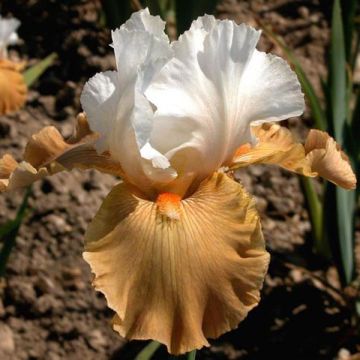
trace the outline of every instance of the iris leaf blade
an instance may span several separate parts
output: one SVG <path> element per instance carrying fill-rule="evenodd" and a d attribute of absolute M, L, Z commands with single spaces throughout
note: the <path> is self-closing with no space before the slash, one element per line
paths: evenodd
<path fill-rule="evenodd" d="M 349 115 L 348 80 L 344 31 L 340 0 L 334 0 L 333 7 L 331 32 L 330 53 L 329 81 L 330 89 L 331 130 L 338 143 L 346 150 L 351 151 L 351 147 L 349 143 L 347 116 Z M 346 190 L 329 185 L 326 195 L 325 201 L 330 207 L 326 206 L 328 220 L 327 229 L 329 240 L 335 241 L 335 247 L 339 252 L 339 256 L 335 250 L 334 255 L 340 257 L 337 261 L 343 277 L 344 284 L 349 284 L 353 278 L 355 265 L 354 254 L 354 222 L 355 192 Z"/>
<path fill-rule="evenodd" d="M 316 192 L 312 178 L 301 177 L 302 186 L 305 193 L 307 203 L 309 212 L 312 229 L 312 233 L 314 241 L 314 248 L 317 254 L 321 255 L 325 258 L 330 259 L 331 255 L 329 246 L 324 237 L 323 230 L 323 210 L 321 202 L 317 193 Z"/>
<path fill-rule="evenodd" d="M 138 354 L 135 358 L 135 360 L 148 360 L 152 358 L 152 357 L 155 353 L 160 347 L 162 345 L 158 342 L 156 341 L 152 341 L 144 347 Z"/>
<path fill-rule="evenodd" d="M 23 74 L 25 82 L 28 87 L 32 86 L 35 82 L 46 70 L 48 68 L 53 64 L 57 57 L 57 53 L 51 53 L 51 54 L 33 66 L 26 70 Z"/>
<path fill-rule="evenodd" d="M 330 93 L 332 116 L 332 130 L 334 131 L 334 135 L 337 140 L 342 146 L 344 141 L 344 130 L 347 113 L 347 81 L 346 58 L 345 51 L 343 25 L 340 4 L 339 0 L 334 1 L 331 32 L 331 37 L 330 76 Z"/>
<path fill-rule="evenodd" d="M 0 253 L 0 277 L 3 277 L 5 274 L 6 267 L 8 260 L 13 248 L 14 248 L 19 229 L 26 214 L 26 211 L 28 207 L 28 200 L 31 194 L 31 186 L 26 191 L 23 198 L 22 202 L 17 212 L 15 219 L 5 224 L 4 228 L 1 229 L 1 239 L 3 243 Z"/>

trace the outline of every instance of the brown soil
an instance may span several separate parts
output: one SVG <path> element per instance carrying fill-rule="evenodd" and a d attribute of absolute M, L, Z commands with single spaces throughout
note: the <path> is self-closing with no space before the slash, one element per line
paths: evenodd
<path fill-rule="evenodd" d="M 0 359 L 25 360 L 132 359 L 145 342 L 127 342 L 112 331 L 110 324 L 112 313 L 106 306 L 104 298 L 91 287 L 91 274 L 88 266 L 81 258 L 84 231 L 104 198 L 117 180 L 113 177 L 94 172 L 75 171 L 71 174 L 61 174 L 34 184 L 27 215 L 8 265 L 6 281 L 0 297 Z M 335 269 L 314 256 L 311 251 L 310 223 L 298 177 L 277 168 L 258 166 L 240 172 L 236 175 L 256 198 L 269 251 L 273 254 L 270 270 L 265 282 L 261 303 L 236 330 L 212 342 L 212 346 L 197 353 L 199 359 L 334 359 L 341 348 L 347 348 L 352 353 L 360 351 L 360 340 L 352 324 L 351 313 L 340 287 Z M 12 14 L 23 21 L 19 33 L 24 42 L 13 49 L 13 55 L 26 54 L 30 64 L 55 50 L 60 58 L 31 91 L 27 106 L 16 114 L 0 118 L 0 153 L 10 152 L 19 158 L 29 136 L 45 125 L 55 125 L 65 136 L 71 134 L 74 118 L 80 109 L 79 97 L 84 82 L 96 72 L 114 68 L 109 31 L 100 27 L 98 19 L 99 1 L 2 0 L 0 8 L 3 15 Z M 224 0 L 217 6 L 217 16 L 254 24 L 256 16 L 270 24 L 295 51 L 317 88 L 319 75 L 325 75 L 326 48 L 329 35 L 329 22 L 330 2 L 326 0 L 290 0 L 248 1 Z M 22 192 L 0 195 L 0 225 L 13 217 L 22 198 Z M 289 126 L 302 137 L 312 121 L 307 110 L 303 118 L 288 121 Z M 260 45 L 263 50 L 282 53 L 264 38 Z M 157 354 L 157 359 L 167 359 L 162 348 Z"/>

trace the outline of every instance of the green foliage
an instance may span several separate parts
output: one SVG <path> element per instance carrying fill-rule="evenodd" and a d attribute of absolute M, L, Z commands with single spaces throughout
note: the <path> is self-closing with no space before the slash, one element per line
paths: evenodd
<path fill-rule="evenodd" d="M 331 132 L 335 137 L 342 147 L 345 142 L 345 124 L 347 116 L 348 101 L 347 100 L 347 79 L 346 62 L 345 45 L 343 27 L 342 18 L 339 0 L 335 0 L 333 11 L 331 33 L 331 51 L 329 73 L 330 102 L 328 106 L 331 116 L 329 120 Z"/>
<path fill-rule="evenodd" d="M 15 245 L 17 235 L 22 223 L 25 216 L 28 205 L 28 199 L 31 193 L 31 188 L 28 188 L 25 193 L 20 207 L 19 208 L 15 219 L 9 221 L 0 227 L 0 239 L 2 246 L 0 252 L 0 277 L 3 277 L 5 274 L 6 266 L 11 252 Z"/>
<path fill-rule="evenodd" d="M 330 56 L 329 79 L 330 101 L 327 105 L 331 116 L 329 120 L 331 133 L 340 144 L 348 153 L 352 159 L 350 139 L 347 133 L 349 128 L 347 125 L 352 120 L 348 117 L 351 112 L 350 105 L 350 98 L 351 94 L 348 90 L 348 87 L 352 88 L 350 77 L 348 76 L 343 21 L 340 4 L 340 0 L 334 0 L 333 10 L 331 34 L 331 51 Z M 347 285 L 352 281 L 355 267 L 354 250 L 354 223 L 355 201 L 355 192 L 342 189 L 329 184 L 325 193 L 325 217 L 328 230 L 326 235 L 328 243 L 333 241 L 334 257 L 338 263 L 344 281 Z"/>
<path fill-rule="evenodd" d="M 49 67 L 53 64 L 57 57 L 57 53 L 53 53 L 49 55 L 44 59 L 28 69 L 23 73 L 24 78 L 25 82 L 28 87 L 32 86 L 35 82 L 46 70 Z"/>
<path fill-rule="evenodd" d="M 141 350 L 135 358 L 135 360 L 150 360 L 154 355 L 161 345 L 159 342 L 155 341 L 151 341 Z M 196 358 L 196 350 L 194 350 L 184 355 L 176 356 L 169 355 L 169 359 L 178 359 L 195 360 Z"/>
<path fill-rule="evenodd" d="M 135 358 L 135 360 L 148 360 L 152 358 L 152 357 L 159 348 L 162 345 L 158 342 L 156 341 L 152 341 L 142 349 Z"/>
<path fill-rule="evenodd" d="M 360 132 L 360 109 L 359 90 L 356 95 L 352 80 L 352 74 L 355 63 L 354 59 L 359 47 L 359 35 L 355 30 L 356 0 L 343 0 L 346 12 L 342 14 L 340 0 L 334 0 L 332 18 L 330 50 L 330 59 L 328 69 L 329 77 L 326 84 L 322 79 L 322 86 L 324 94 L 325 107 L 322 107 L 320 98 L 316 94 L 310 82 L 296 57 L 280 38 L 275 35 L 270 29 L 264 27 L 265 33 L 277 44 L 282 48 L 288 59 L 292 63 L 301 83 L 309 104 L 313 116 L 315 127 L 329 132 L 346 151 L 354 168 L 359 176 L 360 160 L 360 147 L 354 136 Z M 323 207 L 321 201 L 315 190 L 311 179 L 303 179 L 303 187 L 307 200 L 313 231 L 314 244 L 316 252 L 329 259 L 333 259 L 337 265 L 344 284 L 350 284 L 353 279 L 355 267 L 354 250 L 354 216 L 356 208 L 356 193 L 339 188 L 330 183 L 326 184 L 322 195 L 323 201 Z M 355 35 L 357 36 L 356 47 L 353 47 Z M 350 106 L 355 101 L 355 107 Z"/>
<path fill-rule="evenodd" d="M 316 193 L 312 178 L 302 177 L 301 180 L 302 187 L 305 194 L 311 222 L 314 244 L 314 246 L 318 253 L 329 259 L 331 258 L 331 254 L 330 247 L 328 243 L 323 241 L 324 232 L 323 225 L 323 208 L 321 202 L 317 193 Z"/>

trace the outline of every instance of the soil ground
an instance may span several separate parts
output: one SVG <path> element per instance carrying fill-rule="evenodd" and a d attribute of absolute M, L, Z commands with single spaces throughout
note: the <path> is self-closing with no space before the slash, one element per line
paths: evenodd
<path fill-rule="evenodd" d="M 92 275 L 88 266 L 81 258 L 84 231 L 106 195 L 118 179 L 94 171 L 86 172 L 75 171 L 70 174 L 60 174 L 34 184 L 27 215 L 8 265 L 6 281 L 0 297 L 0 359 L 23 360 L 132 359 L 145 342 L 128 342 L 113 332 L 109 323 L 112 316 L 102 295 L 95 292 L 91 286 Z M 236 330 L 211 343 L 212 347 L 198 351 L 198 359 L 291 359 L 295 360 L 332 359 L 346 355 L 347 350 L 353 353 L 360 351 L 360 341 L 353 324 L 346 296 L 342 293 L 335 268 L 313 255 L 311 251 L 311 228 L 304 198 L 298 177 L 275 167 L 256 166 L 237 173 L 237 177 L 256 198 L 266 240 L 272 259 L 263 290 L 261 303 Z M 54 125 L 66 136 L 71 134 L 75 116 L 80 110 L 79 99 L 83 83 L 97 72 L 114 68 L 114 59 L 110 46 L 110 31 L 99 25 L 100 1 L 1 0 L 0 10 L 3 15 L 13 14 L 23 22 L 19 34 L 23 42 L 11 50 L 12 56 L 24 55 L 31 65 L 54 50 L 58 53 L 58 59 L 31 91 L 26 107 L 14 115 L 0 117 L 0 155 L 9 152 L 19 158 L 30 135 L 47 125 Z M 223 0 L 217 7 L 216 16 L 254 24 L 257 17 L 273 27 L 296 53 L 316 87 L 320 91 L 319 76 L 326 76 L 325 66 L 329 33 L 330 1 L 310 0 L 255 0 L 249 1 Z M 14 216 L 22 198 L 22 192 L 0 195 L 0 225 Z M 291 119 L 286 124 L 303 138 L 312 122 L 308 109 L 302 118 Z M 282 53 L 264 37 L 260 44 L 261 50 Z M 167 359 L 163 349 L 157 353 L 157 359 Z"/>

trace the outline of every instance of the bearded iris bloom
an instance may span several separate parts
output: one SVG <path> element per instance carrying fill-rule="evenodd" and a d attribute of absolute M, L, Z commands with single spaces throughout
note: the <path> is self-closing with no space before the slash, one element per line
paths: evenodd
<path fill-rule="evenodd" d="M 14 18 L 10 19 L 5 19 L 0 16 L 0 115 L 8 114 L 19 109 L 26 101 L 27 88 L 21 73 L 25 66 L 24 62 L 18 63 L 14 62 L 8 59 L 7 47 L 16 43 L 18 39 L 16 31 L 20 25 L 20 21 Z"/>
<path fill-rule="evenodd" d="M 92 168 L 122 177 L 122 182 L 109 193 L 86 232 L 84 257 L 95 275 L 94 286 L 105 295 L 110 308 L 115 311 L 113 328 L 128 339 L 154 339 L 166 345 L 170 353 L 179 354 L 208 345 L 208 338 L 215 338 L 236 327 L 259 302 L 260 292 L 269 261 L 254 200 L 231 176 L 233 170 L 253 164 L 274 164 L 306 176 L 321 176 L 347 189 L 355 188 L 356 179 L 346 156 L 332 138 L 324 132 L 311 130 L 304 144 L 299 143 L 289 131 L 276 122 L 303 114 L 304 100 L 297 77 L 283 59 L 256 50 L 260 32 L 250 27 L 207 15 L 196 20 L 178 40 L 170 43 L 164 32 L 164 22 L 146 9 L 133 14 L 129 20 L 112 34 L 117 70 L 97 74 L 86 83 L 81 98 L 84 114 L 79 114 L 75 134 L 66 141 L 54 127 L 46 127 L 30 139 L 20 163 L 7 153 L 0 161 L 0 191 L 12 190 L 63 170 Z"/>

